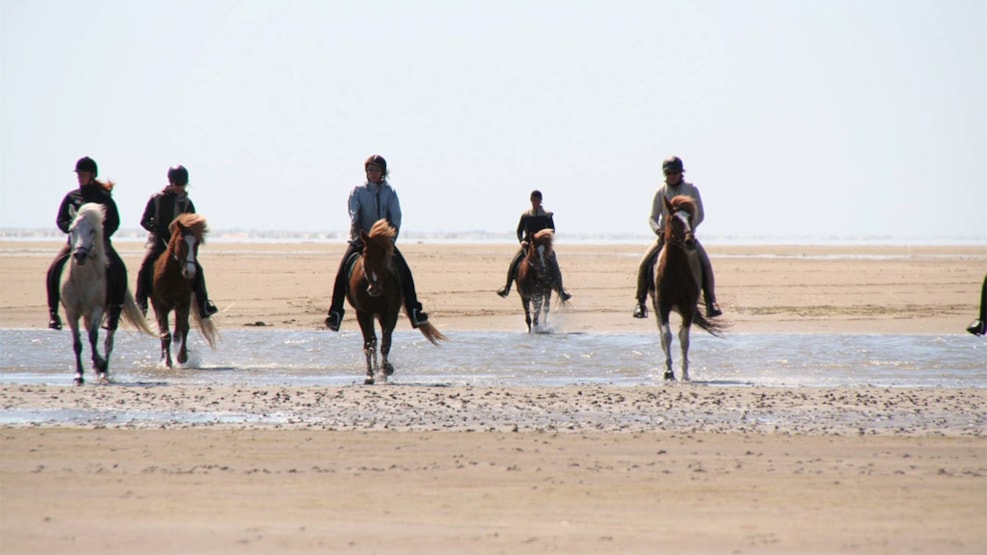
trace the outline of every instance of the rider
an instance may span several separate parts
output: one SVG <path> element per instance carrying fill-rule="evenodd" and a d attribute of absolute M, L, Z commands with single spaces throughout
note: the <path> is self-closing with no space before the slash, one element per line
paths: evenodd
<path fill-rule="evenodd" d="M 148 306 L 148 300 L 152 287 L 154 264 L 160 254 L 166 250 L 171 238 L 170 224 L 178 215 L 186 213 L 195 213 L 195 208 L 186 191 L 189 179 L 188 171 L 183 165 L 170 167 L 167 173 L 169 184 L 162 190 L 152 195 L 147 204 L 140 222 L 141 226 L 149 232 L 145 248 L 145 255 L 138 274 L 135 296 L 135 301 L 146 316 Z M 207 318 L 219 311 L 208 298 L 203 272 L 196 259 L 196 271 L 192 286 L 199 304 L 201 318 Z"/>
<path fill-rule="evenodd" d="M 633 314 L 634 318 L 647 318 L 647 309 L 645 303 L 647 293 L 652 287 L 654 265 L 664 244 L 664 229 L 668 215 L 662 198 L 670 199 L 678 195 L 685 195 L 694 199 L 698 212 L 693 216 L 692 225 L 694 231 L 704 219 L 704 211 L 699 189 L 694 185 L 683 180 L 684 169 L 682 160 L 675 155 L 663 160 L 662 168 L 665 179 L 664 183 L 655 193 L 652 204 L 652 210 L 649 223 L 657 238 L 656 242 L 650 247 L 641 260 L 638 272 L 636 295 L 637 302 Z M 722 312 L 716 302 L 713 273 L 709 257 L 697 238 L 695 244 L 703 270 L 702 284 L 707 316 L 712 317 L 720 316 Z"/>
<path fill-rule="evenodd" d="M 105 215 L 103 223 L 104 242 L 108 263 L 106 274 L 107 286 L 107 318 L 103 325 L 104 329 L 116 329 L 125 299 L 127 274 L 126 267 L 113 247 L 110 238 L 118 228 L 120 222 L 117 207 L 111 195 L 114 183 L 110 181 L 104 182 L 97 180 L 98 168 L 96 162 L 87 156 L 78 160 L 75 167 L 79 188 L 71 191 L 63 198 L 56 219 L 57 226 L 63 233 L 68 233 L 74 218 L 73 214 L 85 203 L 97 203 L 103 205 Z M 65 264 L 71 254 L 71 246 L 67 242 L 53 260 L 47 272 L 47 300 L 49 311 L 49 328 L 57 330 L 63 327 L 58 311 L 61 275 Z"/>
<path fill-rule="evenodd" d="M 531 209 L 522 213 L 517 228 L 516 233 L 521 246 L 514 256 L 508 269 L 506 284 L 496 292 L 505 299 L 510 293 L 512 284 L 516 278 L 520 263 L 524 257 L 531 238 L 536 233 L 544 229 L 555 229 L 553 217 L 553 212 L 546 211 L 542 206 L 542 193 L 538 190 L 533 190 L 530 195 Z M 565 290 L 560 269 L 553 249 L 549 259 L 549 265 L 554 276 L 555 289 L 563 301 L 568 301 L 572 295 Z"/>
<path fill-rule="evenodd" d="M 387 180 L 388 173 L 386 160 L 382 156 L 374 154 L 365 161 L 366 182 L 354 188 L 348 198 L 348 208 L 350 219 L 350 240 L 341 261 L 335 278 L 331 304 L 326 321 L 327 327 L 333 331 L 339 331 L 344 312 L 343 303 L 348 282 L 348 261 L 352 254 L 362 252 L 363 246 L 360 234 L 361 230 L 369 233 L 374 223 L 383 217 L 399 233 L 402 216 L 398 195 Z M 418 301 L 413 279 L 410 269 L 402 254 L 394 247 L 394 260 L 403 292 L 406 311 L 413 327 L 416 328 L 428 321 L 428 315 L 422 311 L 422 306 Z"/>

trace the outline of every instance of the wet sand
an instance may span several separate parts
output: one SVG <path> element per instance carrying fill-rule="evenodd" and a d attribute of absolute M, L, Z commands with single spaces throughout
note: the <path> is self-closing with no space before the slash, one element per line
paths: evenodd
<path fill-rule="evenodd" d="M 661 387 L 464 388 L 404 387 L 104 387 L 2 386 L 0 411 L 37 416 L 33 423 L 0 427 L 0 553 L 318 553 L 343 551 L 353 553 L 984 553 L 987 549 L 987 399 L 983 389 L 721 388 L 680 384 Z M 960 333 L 975 313 L 985 266 L 983 248 L 909 248 L 710 247 L 718 274 L 720 299 L 735 332 Z M 316 329 L 323 318 L 340 247 L 309 245 L 253 245 L 209 244 L 202 254 L 221 329 L 264 323 L 277 329 Z M 516 294 L 504 301 L 495 296 L 512 249 L 508 246 L 403 245 L 434 323 L 443 330 L 518 330 L 522 327 Z M 631 320 L 633 273 L 642 247 L 569 247 L 559 244 L 560 259 L 575 300 L 565 309 L 568 331 L 621 332 L 654 329 L 654 320 Z M 44 327 L 43 274 L 51 257 L 29 253 L 31 246 L 0 241 L 0 327 Z M 125 415 L 142 413 L 198 414 L 149 426 Z M 45 423 L 46 410 L 80 415 L 73 425 Z M 140 257 L 136 251 L 123 256 L 133 272 Z M 227 414 L 253 416 L 230 425 Z M 343 326 L 356 328 L 350 311 Z"/>

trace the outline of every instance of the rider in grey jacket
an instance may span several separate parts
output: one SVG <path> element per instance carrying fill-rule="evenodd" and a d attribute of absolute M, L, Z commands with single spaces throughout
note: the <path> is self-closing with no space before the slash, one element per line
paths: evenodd
<path fill-rule="evenodd" d="M 339 330 L 344 312 L 343 304 L 347 286 L 348 262 L 352 254 L 362 252 L 363 246 L 360 235 L 361 231 L 369 232 L 375 221 L 384 218 L 399 234 L 402 217 L 399 199 L 396 192 L 385 179 L 388 175 L 386 161 L 382 156 L 374 155 L 365 160 L 365 169 L 368 182 L 354 188 L 350 194 L 348 202 L 348 208 L 350 219 L 350 238 L 336 274 L 331 303 L 326 321 L 327 327 L 334 331 Z M 396 265 L 403 293 L 406 311 L 413 327 L 417 327 L 427 321 L 428 315 L 422 311 L 422 306 L 418 301 L 412 274 L 408 265 L 400 251 L 395 247 L 394 253 Z"/>

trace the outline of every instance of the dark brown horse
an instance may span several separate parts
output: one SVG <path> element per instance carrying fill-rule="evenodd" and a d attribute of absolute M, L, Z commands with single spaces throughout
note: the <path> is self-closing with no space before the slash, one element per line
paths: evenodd
<path fill-rule="evenodd" d="M 682 359 L 681 365 L 683 381 L 688 381 L 690 330 L 693 323 L 714 336 L 718 336 L 726 326 L 722 323 L 706 319 L 698 308 L 702 279 L 702 271 L 698 253 L 696 249 L 692 220 L 697 207 L 690 197 L 679 195 L 669 200 L 664 198 L 667 216 L 664 232 L 664 245 L 659 256 L 655 273 L 655 285 L 652 298 L 661 338 L 661 344 L 665 357 L 664 380 L 674 380 L 671 352 L 672 335 L 669 318 L 673 309 L 682 318 L 678 334 Z"/>
<path fill-rule="evenodd" d="M 361 239 L 365 248 L 351 268 L 347 298 L 351 306 L 355 309 L 364 340 L 364 352 L 366 359 L 366 384 L 373 384 L 377 374 L 383 382 L 395 371 L 388 359 L 393 334 L 403 300 L 403 294 L 394 261 L 394 241 L 397 231 L 382 218 L 373 225 L 369 234 L 361 230 Z M 434 345 L 447 338 L 429 323 L 425 322 L 417 327 L 423 336 Z M 381 328 L 380 361 L 378 366 L 376 331 L 374 321 L 375 317 Z"/>
<path fill-rule="evenodd" d="M 188 359 L 187 338 L 189 330 L 189 319 L 191 308 L 195 307 L 193 315 L 198 328 L 210 347 L 214 348 L 218 333 L 212 321 L 201 317 L 198 301 L 193 302 L 194 295 L 192 285 L 197 269 L 196 263 L 199 246 L 203 244 L 208 231 L 206 219 L 197 214 L 180 214 L 170 225 L 171 237 L 167 249 L 155 260 L 151 300 L 154 309 L 161 342 L 161 360 L 170 368 L 173 364 L 171 354 L 172 339 L 178 343 L 177 363 L 184 364 Z M 175 325 L 173 334 L 169 332 L 169 313 L 175 312 Z"/>
<path fill-rule="evenodd" d="M 547 325 L 548 317 L 555 280 L 549 259 L 553 254 L 553 247 L 554 229 L 543 229 L 532 236 L 525 256 L 518 268 L 516 281 L 525 315 L 525 320 L 529 333 L 541 331 L 541 324 Z M 544 321 L 540 323 L 540 314 L 544 312 Z"/>

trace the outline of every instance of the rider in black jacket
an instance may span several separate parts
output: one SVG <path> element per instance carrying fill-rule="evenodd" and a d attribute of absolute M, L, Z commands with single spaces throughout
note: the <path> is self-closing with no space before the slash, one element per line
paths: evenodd
<path fill-rule="evenodd" d="M 170 225 L 177 216 L 186 213 L 195 213 L 195 206 L 185 191 L 189 181 L 189 173 L 183 165 L 170 167 L 167 174 L 169 183 L 163 190 L 152 195 L 146 206 L 140 223 L 149 233 L 145 248 L 145 255 L 138 274 L 134 300 L 146 316 L 148 300 L 152 288 L 154 262 L 166 250 L 171 237 Z M 199 303 L 200 314 L 202 318 L 207 318 L 219 311 L 208 298 L 201 264 L 196 260 L 197 270 L 192 285 L 193 290 Z"/>
<path fill-rule="evenodd" d="M 127 274 L 126 267 L 113 247 L 110 238 L 119 227 L 120 221 L 116 204 L 111 195 L 113 183 L 97 181 L 98 168 L 96 162 L 88 156 L 78 160 L 75 169 L 80 187 L 68 193 L 62 200 L 55 223 L 62 232 L 68 233 L 73 221 L 73 213 L 86 203 L 97 203 L 104 206 L 105 215 L 103 226 L 105 249 L 108 260 L 107 275 L 107 318 L 102 327 L 108 329 L 116 329 L 123 306 L 127 288 Z M 47 274 L 47 300 L 49 311 L 49 328 L 57 330 L 63 328 L 58 309 L 60 298 L 60 285 L 63 268 L 71 253 L 71 246 L 66 242 L 50 265 Z"/>
<path fill-rule="evenodd" d="M 542 205 L 542 193 L 538 190 L 533 190 L 530 196 L 532 208 L 522 213 L 517 227 L 516 234 L 521 246 L 513 258 L 509 267 L 506 284 L 496 292 L 499 296 L 506 298 L 509 294 L 512 284 L 516 278 L 520 263 L 524 257 L 531 238 L 535 233 L 544 229 L 555 229 L 553 212 L 545 211 Z M 554 275 L 555 288 L 562 301 L 568 301 L 572 295 L 565 290 L 560 269 L 554 251 L 549 260 L 549 264 Z"/>

